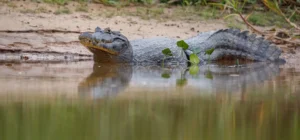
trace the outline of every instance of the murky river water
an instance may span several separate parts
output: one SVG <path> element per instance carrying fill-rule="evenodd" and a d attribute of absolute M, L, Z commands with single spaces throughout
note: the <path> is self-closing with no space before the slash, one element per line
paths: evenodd
<path fill-rule="evenodd" d="M 163 68 L 155 66 L 105 65 L 93 64 L 93 62 L 76 62 L 72 63 L 24 63 L 20 64 L 12 63 L 1 63 L 0 68 L 0 140 L 25 139 L 31 140 L 60 139 L 109 139 L 114 140 L 118 139 L 131 140 L 162 139 L 166 140 L 185 139 L 214 139 L 219 140 L 264 139 L 300 139 L 300 79 L 300 70 L 289 68 L 271 63 L 256 63 L 244 65 L 237 67 L 233 65 L 206 65 L 194 70 L 188 70 L 184 68 Z"/>

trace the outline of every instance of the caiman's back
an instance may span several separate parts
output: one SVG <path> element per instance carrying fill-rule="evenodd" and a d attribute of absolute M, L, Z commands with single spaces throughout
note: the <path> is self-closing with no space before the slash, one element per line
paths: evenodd
<path fill-rule="evenodd" d="M 126 37 L 117 32 L 106 30 L 103 31 L 99 28 L 97 28 L 94 34 L 86 33 L 81 34 L 79 38 L 82 44 L 88 48 L 94 55 L 94 60 L 99 62 L 122 63 L 131 63 L 145 65 L 156 64 L 162 64 L 162 62 L 167 65 L 179 65 L 186 66 L 188 63 L 189 55 L 192 53 L 196 53 L 199 58 L 205 61 L 209 59 L 213 61 L 217 61 L 224 58 L 233 60 L 240 59 L 255 61 L 278 61 L 281 54 L 281 49 L 260 37 L 257 38 L 255 34 L 248 35 L 248 31 L 240 32 L 240 30 L 234 29 L 228 29 L 201 33 L 194 37 L 185 40 L 190 47 L 184 52 L 178 47 L 175 39 L 166 38 L 162 37 L 158 38 L 142 39 L 128 41 Z M 168 47 L 172 52 L 173 56 L 165 57 L 161 51 Z M 209 49 L 215 49 L 211 56 L 205 53 Z"/>
<path fill-rule="evenodd" d="M 139 39 L 130 41 L 131 44 L 133 49 L 133 61 L 137 64 L 147 65 L 152 64 L 162 64 L 163 60 L 164 64 L 168 65 L 172 64 L 173 65 L 179 65 L 186 66 L 187 64 L 187 57 L 176 45 L 176 41 L 177 40 L 163 37 L 157 37 L 155 38 L 143 39 Z M 173 56 L 171 56 L 164 58 L 165 57 L 163 53 L 162 52 L 165 48 L 169 48 L 172 52 Z"/>

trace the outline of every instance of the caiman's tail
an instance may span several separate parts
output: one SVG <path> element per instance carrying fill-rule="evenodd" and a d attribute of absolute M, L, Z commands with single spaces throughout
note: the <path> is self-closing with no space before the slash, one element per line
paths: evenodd
<path fill-rule="evenodd" d="M 245 31 L 241 32 L 240 30 L 236 29 L 225 29 L 217 31 L 211 35 L 204 41 L 198 45 L 193 47 L 193 51 L 197 53 L 199 57 L 205 60 L 209 59 L 208 55 L 204 53 L 207 50 L 213 48 L 215 49 L 211 56 L 210 55 L 210 60 L 218 60 L 223 58 L 238 59 L 238 58 L 256 61 L 278 61 L 280 60 L 279 56 L 281 55 L 281 49 L 274 45 L 269 42 L 262 37 L 258 37 L 254 34 L 249 35 L 249 31 Z"/>

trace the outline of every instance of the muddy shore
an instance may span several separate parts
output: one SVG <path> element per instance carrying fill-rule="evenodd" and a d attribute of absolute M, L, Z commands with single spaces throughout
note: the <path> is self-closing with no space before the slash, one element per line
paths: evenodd
<path fill-rule="evenodd" d="M 183 21 L 177 20 L 164 21 L 152 20 L 144 20 L 139 17 L 129 16 L 121 16 L 103 17 L 95 14 L 95 10 L 89 13 L 76 12 L 69 14 L 56 15 L 52 13 L 24 13 L 20 12 L 20 8 L 28 8 L 37 6 L 35 3 L 16 2 L 17 8 L 12 8 L 6 5 L 0 6 L 0 30 L 27 30 L 54 29 L 59 30 L 84 32 L 85 31 L 93 31 L 96 26 L 104 28 L 109 27 L 113 30 L 119 31 L 123 34 L 128 37 L 129 40 L 155 37 L 162 36 L 178 39 L 185 39 L 196 35 L 200 32 L 227 28 L 222 20 Z M 19 61 L 23 62 L 56 61 L 69 61 L 92 60 L 92 54 L 78 42 L 78 33 L 12 33 L 0 32 L 0 61 Z M 292 51 L 285 51 L 287 46 L 280 46 L 284 51 L 282 58 L 286 59 L 288 65 L 293 67 L 297 66 L 300 55 L 299 49 L 295 49 Z M 90 5 L 90 8 L 103 10 L 104 7 L 98 4 Z M 46 7 L 49 9 L 53 8 L 48 4 L 39 4 L 38 6 Z"/>

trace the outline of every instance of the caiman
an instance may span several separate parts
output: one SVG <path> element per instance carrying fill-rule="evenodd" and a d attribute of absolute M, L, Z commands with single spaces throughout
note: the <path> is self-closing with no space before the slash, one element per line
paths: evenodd
<path fill-rule="evenodd" d="M 242 59 L 240 60 L 261 61 L 285 61 L 279 58 L 281 54 L 282 50 L 262 37 L 258 37 L 254 34 L 249 34 L 249 31 L 241 31 L 237 29 L 223 29 L 215 31 L 205 32 L 201 33 L 196 36 L 184 40 L 190 47 L 182 53 L 182 49 L 177 46 L 175 39 L 160 37 L 145 39 L 139 39 L 130 41 L 123 35 L 119 32 L 110 30 L 109 27 L 103 30 L 97 27 L 94 33 L 84 32 L 78 37 L 81 43 L 94 54 L 94 61 L 102 63 L 122 63 L 147 64 L 160 64 L 163 62 L 167 64 L 187 64 L 190 54 L 195 53 L 203 63 L 208 60 L 214 61 L 228 59 L 233 60 Z M 173 52 L 173 56 L 165 57 L 161 50 L 168 48 Z M 214 49 L 214 52 L 210 56 L 205 53 L 207 49 Z"/>

